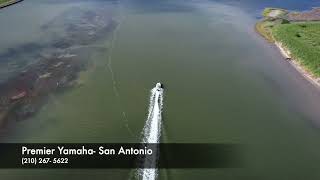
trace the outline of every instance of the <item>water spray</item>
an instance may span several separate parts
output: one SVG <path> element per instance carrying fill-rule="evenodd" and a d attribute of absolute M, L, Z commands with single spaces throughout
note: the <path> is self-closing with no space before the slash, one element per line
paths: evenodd
<path fill-rule="evenodd" d="M 148 112 L 148 116 L 142 133 L 142 143 L 143 143 L 150 144 L 148 143 L 156 144 L 160 142 L 161 131 L 162 117 L 163 97 L 163 93 L 164 91 L 161 83 L 157 83 L 155 87 L 151 90 L 150 100 Z M 158 170 L 155 168 L 148 168 L 144 169 L 140 169 L 138 172 L 138 176 L 143 180 L 154 180 L 156 179 L 158 174 Z M 156 150 L 153 154 L 154 157 L 152 162 L 151 163 L 157 163 L 158 152 L 160 151 Z M 150 163 L 151 162 L 144 162 L 146 163 Z"/>

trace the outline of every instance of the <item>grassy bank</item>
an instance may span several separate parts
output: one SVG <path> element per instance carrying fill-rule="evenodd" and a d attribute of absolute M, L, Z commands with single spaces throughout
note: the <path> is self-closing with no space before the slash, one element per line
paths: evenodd
<path fill-rule="evenodd" d="M 318 16 L 318 12 L 320 9 L 314 9 L 310 11 L 300 12 L 290 12 L 286 10 L 282 9 L 272 8 L 267 8 L 262 12 L 263 19 L 258 22 L 255 27 L 257 32 L 262 36 L 269 42 L 276 44 L 287 59 L 292 59 L 294 63 L 292 63 L 303 75 L 308 77 L 311 81 L 320 86 L 320 19 Z M 305 19 L 304 22 L 300 20 Z M 309 19 L 313 19 L 309 21 Z"/>
<path fill-rule="evenodd" d="M 0 0 L 0 4 L 6 3 L 12 0 Z"/>
<path fill-rule="evenodd" d="M 291 53 L 292 58 L 294 59 L 308 71 L 312 73 L 315 77 L 320 78 L 320 22 L 304 22 L 302 23 L 280 24 L 272 28 L 272 33 L 275 40 L 281 42 Z"/>
<path fill-rule="evenodd" d="M 0 0 L 0 8 L 3 8 L 14 4 L 20 2 L 24 0 Z"/>
<path fill-rule="evenodd" d="M 262 36 L 269 42 L 274 42 L 272 35 L 271 27 L 274 25 L 266 21 L 258 21 L 260 22 L 256 23 L 255 28 L 258 33 Z"/>
<path fill-rule="evenodd" d="M 280 24 L 287 24 L 288 22 L 284 20 L 280 19 L 265 19 L 263 20 L 258 22 L 255 27 L 256 31 L 262 36 L 269 42 L 271 43 L 274 42 L 273 34 L 272 32 L 275 26 L 279 25 Z"/>
<path fill-rule="evenodd" d="M 289 12 L 283 9 L 271 8 L 265 8 L 262 14 L 263 15 L 263 19 L 257 23 L 256 24 L 255 28 L 257 32 L 261 35 L 269 42 L 274 42 L 274 40 L 272 34 L 272 30 L 276 25 L 281 24 L 285 24 L 290 23 L 284 18 L 287 14 Z"/>

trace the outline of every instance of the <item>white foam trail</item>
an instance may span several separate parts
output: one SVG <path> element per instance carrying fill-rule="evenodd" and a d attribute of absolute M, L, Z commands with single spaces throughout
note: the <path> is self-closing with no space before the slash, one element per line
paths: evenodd
<path fill-rule="evenodd" d="M 147 120 L 143 130 L 143 136 L 142 143 L 158 143 L 160 142 L 161 130 L 161 124 L 162 116 L 161 116 L 163 104 L 163 89 L 160 87 L 156 87 L 151 90 L 149 109 Z M 153 168 L 151 169 L 141 169 L 139 172 L 139 176 L 140 176 L 142 180 L 155 180 L 157 177 L 158 172 L 157 169 Z M 153 156 L 157 158 L 157 152 L 153 152 Z M 156 158 L 155 158 L 153 162 L 152 163 L 156 163 Z M 144 162 L 146 163 L 150 163 L 151 162 Z"/>

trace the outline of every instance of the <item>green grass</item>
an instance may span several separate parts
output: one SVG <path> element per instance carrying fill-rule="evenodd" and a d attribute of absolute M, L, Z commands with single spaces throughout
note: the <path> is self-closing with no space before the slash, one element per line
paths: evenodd
<path fill-rule="evenodd" d="M 0 4 L 11 1 L 9 0 L 0 0 Z"/>
<path fill-rule="evenodd" d="M 305 22 L 303 23 L 280 24 L 272 28 L 272 33 L 275 40 L 282 42 L 291 52 L 294 59 L 296 60 L 304 67 L 316 77 L 320 77 L 320 22 Z"/>
<path fill-rule="evenodd" d="M 257 32 L 269 42 L 274 42 L 272 31 L 273 27 L 279 24 L 285 24 L 290 23 L 286 18 L 288 11 L 283 9 L 277 8 L 265 8 L 262 14 L 263 15 L 263 19 L 256 23 L 255 28 Z"/>
<path fill-rule="evenodd" d="M 257 32 L 259 32 L 261 36 L 262 36 L 269 42 L 274 42 L 273 40 L 271 28 L 273 28 L 273 24 L 270 22 L 264 20 L 259 22 L 257 22 L 255 27 Z"/>
<path fill-rule="evenodd" d="M 265 18 L 257 23 L 255 27 L 257 32 L 258 32 L 269 42 L 274 42 L 274 40 L 272 30 L 274 27 L 279 25 L 280 24 L 286 24 L 291 23 L 286 20 L 280 18 L 276 19 Z"/>

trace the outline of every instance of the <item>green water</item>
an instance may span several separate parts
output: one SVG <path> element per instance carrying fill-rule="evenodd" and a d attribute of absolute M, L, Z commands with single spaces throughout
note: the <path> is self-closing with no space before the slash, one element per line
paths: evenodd
<path fill-rule="evenodd" d="M 2 141 L 9 142 L 140 142 L 139 138 L 146 119 L 150 89 L 159 81 L 165 86 L 162 138 L 162 142 L 225 143 L 238 143 L 246 145 L 244 157 L 247 167 L 242 169 L 162 170 L 159 179 L 280 179 L 308 179 L 320 179 L 320 151 L 319 131 L 316 127 L 320 120 L 319 107 L 320 93 L 283 60 L 277 50 L 267 44 L 255 34 L 252 28 L 256 20 L 246 11 L 235 6 L 215 2 L 187 3 L 182 8 L 159 10 L 157 3 L 145 7 L 141 2 L 130 1 L 117 6 L 117 15 L 120 25 L 109 37 L 95 44 L 109 48 L 104 52 L 92 52 L 90 58 L 91 66 L 79 76 L 83 85 L 61 93 L 51 94 L 48 102 L 35 117 L 13 124 L 6 133 Z M 130 170 L 104 170 L 0 170 L 1 179 L 128 179 Z M 55 5 L 38 2 L 47 8 Z M 173 7 L 168 1 L 161 6 Z M 23 8 L 24 4 L 20 4 L 17 8 Z"/>

